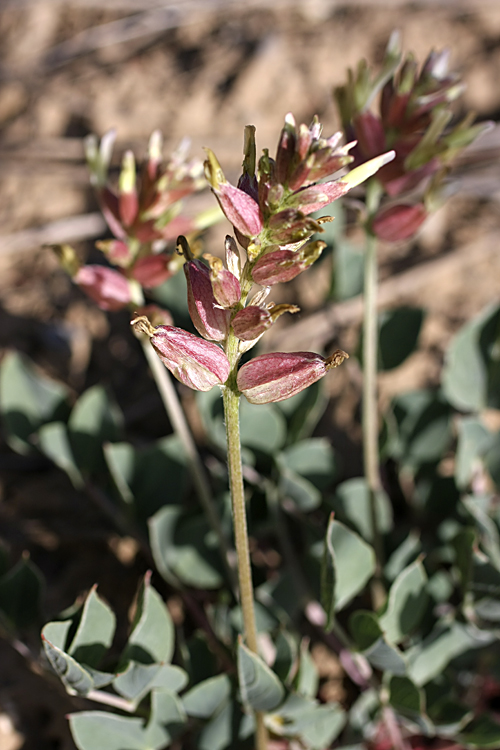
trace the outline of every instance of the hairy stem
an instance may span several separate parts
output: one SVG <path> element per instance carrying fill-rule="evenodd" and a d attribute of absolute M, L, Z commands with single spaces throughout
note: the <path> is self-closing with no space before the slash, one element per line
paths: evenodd
<path fill-rule="evenodd" d="M 236 591 L 237 583 L 234 569 L 231 564 L 231 557 L 228 543 L 211 495 L 208 477 L 201 461 L 170 375 L 150 344 L 146 337 L 141 336 L 141 341 L 145 355 L 149 364 L 174 432 L 179 438 L 186 453 L 195 487 L 199 500 L 207 519 L 217 538 L 222 557 L 232 588 Z"/>
<path fill-rule="evenodd" d="M 375 610 L 385 601 L 385 593 L 382 578 L 383 554 L 383 545 L 376 512 L 376 497 L 382 486 L 379 468 L 377 376 L 378 335 L 377 310 L 378 276 L 377 249 L 377 239 L 367 226 L 364 271 L 363 355 L 363 398 L 362 415 L 364 472 L 368 488 L 373 540 L 377 563 L 372 593 Z M 378 183 L 373 180 L 367 185 L 367 204 L 369 219 L 373 216 L 377 209 L 379 201 Z"/>
<path fill-rule="evenodd" d="M 230 334 L 227 342 L 226 351 L 232 365 L 232 371 L 223 390 L 223 399 L 226 430 L 229 482 L 232 506 L 234 534 L 238 565 L 239 595 L 243 618 L 245 642 L 251 651 L 258 653 L 254 600 L 245 503 L 241 453 L 239 414 L 239 401 L 240 397 L 236 384 L 236 366 L 238 358 L 238 341 L 234 335 Z M 264 718 L 262 712 L 255 712 L 256 728 L 256 750 L 267 750 L 267 733 L 264 723 Z"/>

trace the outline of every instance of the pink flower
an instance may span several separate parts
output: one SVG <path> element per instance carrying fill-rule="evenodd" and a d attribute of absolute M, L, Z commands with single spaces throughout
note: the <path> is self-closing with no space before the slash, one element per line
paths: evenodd
<path fill-rule="evenodd" d="M 188 260 L 184 265 L 184 272 L 187 280 L 188 296 L 188 308 L 194 326 L 205 339 L 215 341 L 222 341 L 226 338 L 230 324 L 230 312 L 219 305 L 214 295 L 208 267 L 201 260 Z"/>
<path fill-rule="evenodd" d="M 245 396 L 250 403 L 262 404 L 284 400 L 300 392 L 314 383 L 324 376 L 328 370 L 339 366 L 348 355 L 340 350 L 336 350 L 330 357 L 325 358 L 318 354 L 310 352 L 280 353 L 271 353 L 258 356 L 242 366 L 238 372 L 237 379 L 238 388 Z"/>
<path fill-rule="evenodd" d="M 262 256 L 257 260 L 252 270 L 252 277 L 255 283 L 265 286 L 269 286 L 277 283 L 290 281 L 315 262 L 319 257 L 327 244 L 319 240 L 308 243 L 298 250 L 294 251 L 285 249 L 273 251 Z"/>
<path fill-rule="evenodd" d="M 132 269 L 132 277 L 140 283 L 144 288 L 153 288 L 159 286 L 171 276 L 172 272 L 169 268 L 171 257 L 171 253 L 161 253 L 154 255 L 150 255 L 140 259 L 135 263 Z"/>
<path fill-rule="evenodd" d="M 220 347 L 213 343 L 209 342 L 179 328 L 171 326 L 161 326 L 154 328 L 146 317 L 142 316 L 131 322 L 136 330 L 149 336 L 153 347 L 163 363 L 178 380 L 191 388 L 201 391 L 208 391 L 215 385 L 222 385 L 228 379 L 230 368 L 229 361 Z"/>
<path fill-rule="evenodd" d="M 74 282 L 82 288 L 86 293 L 90 297 L 96 302 L 101 309 L 113 311 L 119 310 L 128 305 L 131 301 L 131 293 L 128 280 L 119 272 L 107 267 L 96 265 L 88 265 L 80 268 L 73 278 Z"/>

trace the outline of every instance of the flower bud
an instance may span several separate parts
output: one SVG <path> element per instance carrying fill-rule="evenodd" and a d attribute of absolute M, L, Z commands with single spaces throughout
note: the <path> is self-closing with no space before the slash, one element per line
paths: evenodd
<path fill-rule="evenodd" d="M 427 216 L 427 210 L 423 204 L 410 205 L 398 204 L 381 210 L 376 216 L 372 223 L 372 232 L 380 239 L 389 242 L 393 242 L 407 239 L 414 235 Z"/>
<path fill-rule="evenodd" d="M 227 336 L 230 324 L 230 311 L 222 308 L 215 297 L 208 267 L 202 261 L 194 259 L 185 237 L 179 237 L 177 242 L 188 261 L 184 265 L 184 272 L 187 280 L 188 308 L 193 324 L 203 338 L 214 341 L 223 341 Z"/>
<path fill-rule="evenodd" d="M 102 212 L 109 227 L 114 236 L 120 239 L 126 239 L 126 233 L 121 222 L 119 200 L 116 194 L 106 186 L 98 191 L 98 196 L 100 203 Z"/>
<path fill-rule="evenodd" d="M 263 227 L 263 220 L 259 205 L 252 197 L 242 190 L 227 182 L 221 167 L 212 151 L 207 149 L 208 158 L 205 162 L 205 173 L 208 180 L 225 216 L 242 235 L 249 238 L 256 237 L 261 231 Z"/>
<path fill-rule="evenodd" d="M 121 240 L 102 240 L 95 243 L 97 248 L 104 253 L 104 254 L 112 264 L 122 267 L 128 267 L 132 259 L 132 254 L 129 245 L 125 242 Z"/>
<path fill-rule="evenodd" d="M 136 186 L 136 172 L 134 154 L 130 151 L 126 151 L 123 157 L 122 166 L 119 181 L 119 205 L 120 217 L 124 225 L 128 227 L 132 225 L 138 213 L 138 198 Z"/>
<path fill-rule="evenodd" d="M 313 352 L 275 353 L 265 354 L 258 356 L 242 366 L 238 372 L 237 379 L 238 388 L 245 396 L 250 403 L 261 404 L 280 401 L 297 394 L 317 381 L 325 375 L 327 371 L 340 365 L 348 356 L 344 351 L 337 350 L 327 359 Z"/>
<path fill-rule="evenodd" d="M 172 276 L 172 271 L 170 267 L 171 253 L 159 253 L 140 258 L 134 265 L 132 269 L 132 277 L 138 281 L 140 285 L 146 288 L 155 288 Z"/>
<path fill-rule="evenodd" d="M 241 288 L 239 280 L 229 270 L 225 269 L 221 259 L 215 257 L 208 253 L 204 254 L 210 265 L 210 270 L 209 274 L 214 296 L 218 304 L 224 308 L 231 308 L 239 302 L 241 297 Z"/>
<path fill-rule="evenodd" d="M 113 311 L 120 310 L 132 301 L 132 297 L 129 282 L 122 274 L 117 271 L 110 268 L 98 265 L 87 265 L 80 268 L 73 278 L 74 282 L 82 288 L 85 293 L 95 301 L 101 309 Z"/>
<path fill-rule="evenodd" d="M 239 311 L 234 317 L 232 321 L 232 326 L 235 334 L 241 341 L 253 341 L 261 336 L 275 321 L 279 317 L 286 312 L 294 313 L 300 311 L 297 306 L 286 304 L 274 305 L 269 308 L 264 308 L 254 305 L 250 305 Z"/>
<path fill-rule="evenodd" d="M 146 317 L 142 316 L 131 322 L 137 332 L 146 334 L 150 339 L 153 347 L 163 363 L 180 382 L 196 390 L 203 391 L 208 391 L 215 385 L 221 385 L 226 382 L 229 375 L 230 367 L 229 361 L 220 347 L 213 343 L 204 340 L 182 329 L 171 326 L 161 326 L 154 328 Z"/>
<path fill-rule="evenodd" d="M 294 208 L 287 208 L 272 216 L 269 221 L 269 239 L 272 243 L 281 245 L 294 243 L 308 238 L 314 233 L 323 231 L 318 222 L 313 219 L 308 217 L 302 212 Z"/>
<path fill-rule="evenodd" d="M 255 264 L 252 271 L 252 277 L 255 283 L 264 286 L 269 286 L 277 283 L 290 281 L 315 262 L 320 256 L 327 243 L 320 241 L 313 241 L 305 245 L 297 251 L 285 249 L 273 251 L 260 257 Z"/>

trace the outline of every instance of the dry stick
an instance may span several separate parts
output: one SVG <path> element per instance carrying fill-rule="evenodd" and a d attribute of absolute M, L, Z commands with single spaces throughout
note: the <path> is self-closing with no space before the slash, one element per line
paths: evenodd
<path fill-rule="evenodd" d="M 377 312 L 378 269 L 377 256 L 377 239 L 367 226 L 364 268 L 363 362 L 363 385 L 362 416 L 364 473 L 368 488 L 373 542 L 376 556 L 376 568 L 372 588 L 373 607 L 376 611 L 385 602 L 385 589 L 383 583 L 383 542 L 378 524 L 376 503 L 377 495 L 382 488 L 379 466 L 377 377 L 378 367 L 378 335 Z M 377 181 L 372 180 L 367 186 L 367 207 L 370 218 L 375 212 L 379 202 L 380 194 Z"/>
<path fill-rule="evenodd" d="M 231 555 L 224 531 L 222 527 L 210 493 L 208 477 L 201 461 L 189 428 L 170 375 L 145 336 L 140 336 L 141 343 L 164 405 L 175 433 L 179 438 L 187 455 L 198 497 L 210 525 L 217 536 L 221 554 L 232 589 L 236 592 L 237 584 L 234 569 L 231 564 Z"/>
<path fill-rule="evenodd" d="M 230 491 L 232 504 L 234 535 L 238 562 L 239 592 L 243 618 L 245 639 L 249 649 L 256 654 L 258 653 L 257 636 L 251 566 L 249 548 L 242 466 L 239 415 L 239 402 L 240 396 L 236 383 L 236 373 L 238 357 L 238 339 L 231 332 L 228 337 L 226 352 L 233 369 L 223 390 L 223 399 L 226 430 L 228 467 Z M 262 712 L 255 712 L 256 730 L 256 750 L 266 750 L 268 740 Z"/>

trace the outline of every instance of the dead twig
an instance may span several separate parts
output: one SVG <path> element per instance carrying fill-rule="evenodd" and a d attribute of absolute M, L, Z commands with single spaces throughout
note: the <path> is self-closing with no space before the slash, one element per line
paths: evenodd
<path fill-rule="evenodd" d="M 87 214 L 74 216 L 55 221 L 42 226 L 13 233 L 9 235 L 0 236 L 0 255 L 33 249 L 44 244 L 54 244 L 82 240 L 97 237 L 106 231 L 106 224 L 100 211 Z"/>

